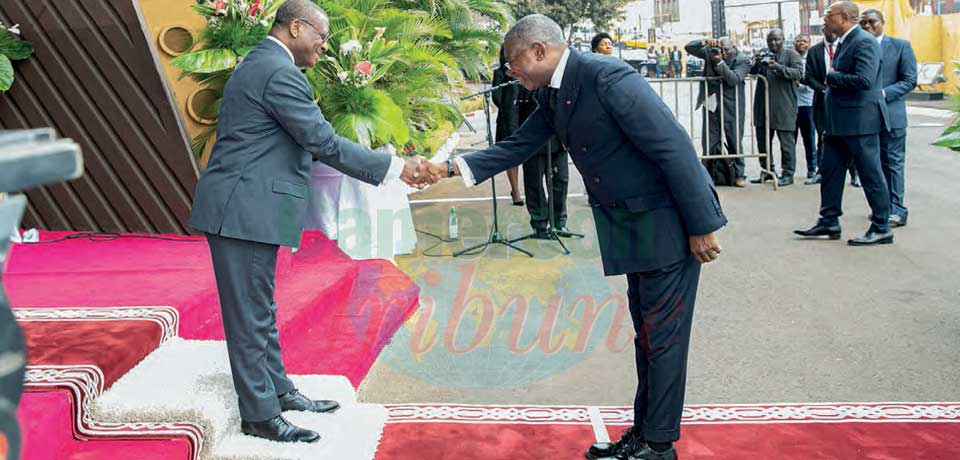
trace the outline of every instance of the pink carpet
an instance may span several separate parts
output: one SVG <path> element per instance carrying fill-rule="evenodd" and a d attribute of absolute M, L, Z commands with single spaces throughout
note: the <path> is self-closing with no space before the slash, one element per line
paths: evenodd
<path fill-rule="evenodd" d="M 12 306 L 19 308 L 27 307 L 172 306 L 178 310 L 180 318 L 179 336 L 188 339 L 224 339 L 219 307 L 208 247 L 203 237 L 164 236 L 165 240 L 132 235 L 113 240 L 99 235 L 95 238 L 78 238 L 47 244 L 22 244 L 13 246 L 4 275 L 4 284 Z M 294 253 L 284 247 L 278 257 L 276 298 L 279 309 L 277 317 L 287 370 L 293 374 L 345 374 L 355 386 L 362 380 L 381 350 L 418 304 L 419 288 L 392 264 L 384 261 L 353 261 L 320 232 L 305 232 L 301 249 Z M 41 242 L 78 234 L 63 232 L 41 232 Z"/>

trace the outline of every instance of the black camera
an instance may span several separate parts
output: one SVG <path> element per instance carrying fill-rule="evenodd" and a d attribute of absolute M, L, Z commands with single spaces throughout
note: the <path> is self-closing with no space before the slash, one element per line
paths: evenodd
<path fill-rule="evenodd" d="M 776 55 L 767 49 L 760 51 L 757 55 L 757 59 L 761 64 L 768 65 L 776 62 Z"/>
<path fill-rule="evenodd" d="M 722 52 L 721 48 L 717 47 L 711 47 L 708 49 L 708 53 L 712 55 L 718 55 L 722 54 Z"/>

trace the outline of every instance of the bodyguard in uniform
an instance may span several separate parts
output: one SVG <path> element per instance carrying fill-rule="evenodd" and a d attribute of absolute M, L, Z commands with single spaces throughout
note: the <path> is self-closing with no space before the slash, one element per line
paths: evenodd
<path fill-rule="evenodd" d="M 299 393 L 284 371 L 275 319 L 274 286 L 278 246 L 298 246 L 303 225 L 312 161 L 320 161 L 366 183 L 377 184 L 399 177 L 412 184 L 420 161 L 402 160 L 371 151 L 336 135 L 313 101 L 311 90 L 299 67 L 312 67 L 325 52 L 329 28 L 326 14 L 308 0 L 286 0 L 279 9 L 269 36 L 260 42 L 238 66 L 225 86 L 218 124 L 217 139 L 208 164 L 197 185 L 189 226 L 206 233 L 212 257 L 233 380 L 238 397 L 242 433 L 281 442 L 316 442 L 318 433 L 292 425 L 280 413 L 286 410 L 329 412 L 340 407 L 335 401 L 311 400 Z"/>
<path fill-rule="evenodd" d="M 514 135 L 496 145 L 429 169 L 432 177 L 462 176 L 467 185 L 474 185 L 531 157 L 554 133 L 563 142 L 583 177 L 596 224 L 605 275 L 627 274 L 629 304 L 636 334 L 636 361 L 638 377 L 634 426 L 617 442 L 590 446 L 587 458 L 676 459 L 672 443 L 679 438 L 689 340 L 701 264 L 718 258 L 721 250 L 715 232 L 727 223 L 718 198 L 687 134 L 645 80 L 627 63 L 567 48 L 559 26 L 544 15 L 523 17 L 504 37 L 509 73 L 529 90 L 541 88 L 536 95 L 539 106 Z"/>

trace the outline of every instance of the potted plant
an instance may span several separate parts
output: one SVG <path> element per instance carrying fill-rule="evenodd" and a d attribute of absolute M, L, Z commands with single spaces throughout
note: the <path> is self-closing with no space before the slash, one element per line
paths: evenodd
<path fill-rule="evenodd" d="M 942 136 L 934 141 L 933 145 L 949 148 L 954 151 L 960 152 L 960 86 L 957 87 L 958 93 L 951 97 L 951 108 L 956 114 L 948 127 L 943 131 Z M 960 62 L 954 62 L 955 73 L 960 76 Z"/>

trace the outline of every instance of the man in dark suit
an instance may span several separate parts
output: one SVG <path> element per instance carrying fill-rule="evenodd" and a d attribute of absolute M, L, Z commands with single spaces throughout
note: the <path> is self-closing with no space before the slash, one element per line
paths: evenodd
<path fill-rule="evenodd" d="M 729 38 L 718 39 L 700 39 L 692 41 L 685 46 L 686 52 L 705 61 L 703 77 L 714 78 L 706 83 L 706 91 L 702 82 L 698 95 L 697 108 L 705 104 L 703 138 L 704 151 L 706 155 L 722 155 L 724 143 L 728 155 L 743 154 L 742 139 L 744 134 L 745 108 L 745 79 L 751 68 L 750 60 L 739 53 Z M 707 167 L 709 172 L 714 162 L 731 161 L 733 168 L 733 177 L 723 185 L 745 186 L 745 166 L 743 157 L 730 160 L 708 160 Z M 715 173 L 710 173 L 716 185 L 718 178 Z M 723 129 L 721 134 L 721 117 Z M 723 89 L 721 101 L 721 85 Z"/>
<path fill-rule="evenodd" d="M 206 234 L 212 256 L 233 380 L 238 397 L 242 433 L 281 442 L 316 442 L 319 434 L 290 424 L 280 413 L 289 410 L 331 412 L 340 406 L 334 401 L 313 401 L 299 393 L 284 371 L 275 320 L 274 285 L 278 246 L 298 247 L 309 189 L 311 161 L 320 161 L 369 184 L 379 184 L 398 177 L 413 185 L 419 182 L 419 160 L 402 160 L 371 151 L 336 135 L 313 101 L 311 89 L 299 68 L 312 67 L 325 52 L 329 28 L 325 12 L 307 0 L 287 0 L 279 9 L 269 36 L 258 44 L 237 67 L 224 88 L 216 141 L 208 165 L 199 179 L 189 224 Z"/>
<path fill-rule="evenodd" d="M 588 458 L 676 459 L 672 443 L 678 439 L 684 393 L 686 362 L 692 318 L 701 264 L 717 259 L 721 249 L 715 232 L 726 223 L 718 198 L 687 134 L 645 80 L 627 63 L 566 48 L 560 26 L 542 14 L 523 17 L 504 38 L 509 73 L 529 90 L 541 88 L 536 95 L 539 107 L 511 137 L 487 149 L 450 160 L 444 165 L 431 165 L 431 175 L 437 178 L 461 175 L 469 187 L 531 157 L 553 134 L 558 137 L 581 172 L 594 215 L 605 275 L 627 274 L 629 306 L 636 334 L 636 359 L 639 384 L 635 395 L 635 425 L 617 442 L 591 446 L 587 453 Z"/>
<path fill-rule="evenodd" d="M 863 12 L 860 21 L 860 26 L 877 38 L 881 46 L 881 83 L 888 113 L 889 129 L 880 131 L 881 164 L 890 194 L 891 210 L 890 223 L 893 228 L 903 226 L 907 224 L 908 211 L 904 203 L 904 172 L 907 119 L 905 99 L 907 94 L 913 90 L 916 85 L 917 71 L 916 59 L 910 43 L 905 40 L 884 35 L 884 19 L 882 14 L 874 8 Z"/>
<path fill-rule="evenodd" d="M 768 142 L 772 143 L 772 138 L 774 131 L 779 139 L 781 151 L 781 174 L 778 184 L 782 186 L 793 185 L 796 160 L 795 155 L 796 150 L 797 86 L 803 74 L 803 60 L 795 50 L 783 46 L 784 38 L 781 29 L 772 29 L 767 36 L 768 49 L 757 53 L 750 73 L 765 77 L 757 82 L 753 111 L 754 125 L 756 129 L 759 153 L 767 153 Z M 775 173 L 775 162 L 771 153 L 769 169 L 766 157 L 759 157 L 761 167 Z M 757 183 L 776 179 L 772 175 L 762 172 L 760 177 L 750 182 Z M 769 108 L 769 120 L 765 117 Z M 770 97 L 768 101 L 764 96 Z"/>
<path fill-rule="evenodd" d="M 828 88 L 825 98 L 827 109 L 825 143 L 822 173 L 820 218 L 815 226 L 805 230 L 795 230 L 796 234 L 806 237 L 826 236 L 832 239 L 839 239 L 841 230 L 839 221 L 846 168 L 851 158 L 856 163 L 865 194 L 872 211 L 870 227 L 864 236 L 848 240 L 849 245 L 872 245 L 893 243 L 893 235 L 889 228 L 890 199 L 880 162 L 879 132 L 889 125 L 880 82 L 880 46 L 874 37 L 858 27 L 859 17 L 858 7 L 852 2 L 843 1 L 832 4 L 824 16 L 824 26 L 839 37 L 837 53 L 826 78 Z"/>

